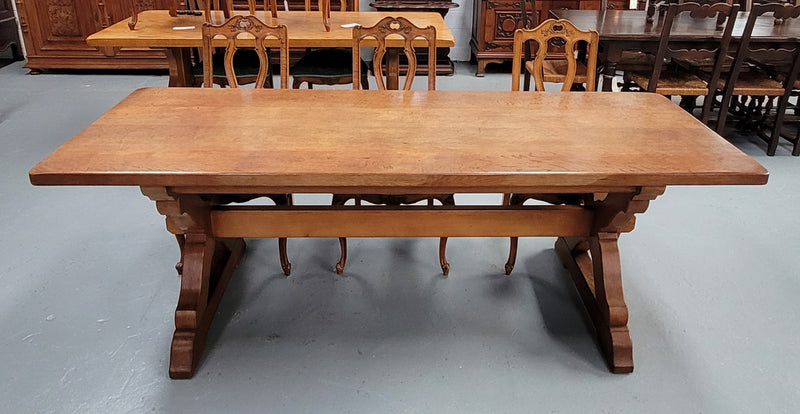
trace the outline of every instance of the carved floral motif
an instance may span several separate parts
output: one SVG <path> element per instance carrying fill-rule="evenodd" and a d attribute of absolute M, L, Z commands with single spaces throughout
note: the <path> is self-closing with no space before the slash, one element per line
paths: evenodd
<path fill-rule="evenodd" d="M 58 36 L 82 36 L 78 26 L 77 13 L 74 3 L 69 0 L 48 0 L 47 4 L 48 16 L 52 30 L 52 34 Z"/>

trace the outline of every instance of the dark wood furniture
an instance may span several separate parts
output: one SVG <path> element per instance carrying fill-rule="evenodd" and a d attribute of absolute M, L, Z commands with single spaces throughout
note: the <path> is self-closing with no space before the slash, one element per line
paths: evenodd
<path fill-rule="evenodd" d="M 530 14 L 527 19 L 530 24 L 524 25 L 522 17 L 522 4 L 520 0 L 474 0 L 472 33 L 470 42 L 471 52 L 477 63 L 476 76 L 484 76 L 486 65 L 490 63 L 500 63 L 511 60 L 513 56 L 512 49 L 514 31 L 519 28 L 536 26 L 538 22 L 547 19 L 550 11 L 564 8 L 573 9 L 599 9 L 604 3 L 608 9 L 622 9 L 628 7 L 628 0 L 525 0 L 529 3 L 526 7 Z M 580 29 L 592 29 L 583 26 L 577 25 Z"/>
<path fill-rule="evenodd" d="M 130 30 L 125 22 L 121 22 L 90 36 L 86 41 L 91 45 L 101 47 L 147 47 L 166 48 L 169 59 L 170 78 L 169 86 L 192 86 L 192 81 L 190 49 L 202 47 L 202 39 L 200 28 L 205 20 L 202 16 L 182 15 L 170 17 L 167 10 L 151 10 L 140 13 L 139 21 L 136 30 Z M 284 24 L 289 28 L 289 47 L 314 48 L 351 48 L 353 43 L 352 36 L 352 29 L 348 27 L 342 28 L 342 24 L 359 23 L 365 26 L 373 25 L 390 14 L 382 12 L 333 12 L 331 21 L 332 27 L 331 32 L 326 32 L 320 23 L 319 14 L 294 11 L 279 11 L 277 20 L 258 10 L 255 15 L 269 25 Z M 413 13 L 408 17 L 416 26 L 425 27 L 431 25 L 437 28 L 437 45 L 453 46 L 455 42 L 442 17 L 436 13 Z M 402 46 L 402 40 L 388 39 L 388 47 Z M 194 26 L 188 30 L 172 30 L 176 26 Z M 279 46 L 274 40 L 267 39 L 267 46 Z M 419 46 L 426 46 L 425 41 L 418 41 Z M 376 46 L 373 41 L 364 46 Z M 223 21 L 221 14 L 216 21 Z M 219 46 L 225 46 L 224 42 L 220 41 Z"/>
<path fill-rule="evenodd" d="M 627 306 L 623 295 L 618 237 L 634 228 L 634 216 L 645 211 L 651 201 L 672 185 L 765 184 L 769 175 L 763 167 L 671 102 L 656 94 L 536 93 L 485 91 L 373 91 L 339 90 L 159 88 L 136 91 L 29 171 L 34 185 L 138 185 L 165 216 L 168 232 L 185 236 L 183 269 L 170 360 L 170 377 L 187 379 L 193 375 L 204 349 L 206 334 L 226 286 L 245 249 L 244 237 L 499 237 L 558 236 L 555 249 L 574 280 L 595 327 L 601 349 L 613 372 L 631 372 L 633 365 Z M 548 193 L 570 196 L 604 193 L 606 197 L 577 206 L 457 206 L 445 208 L 300 206 L 220 206 L 204 196 L 220 194 L 309 193 L 347 194 Z M 297 125 L 323 125 L 325 134 L 316 134 Z M 414 135 L 399 126 L 411 119 L 415 121 Z M 459 128 L 440 128 L 456 115 Z M 565 114 L 581 113 L 565 123 Z M 191 134 L 193 139 L 173 139 Z"/>
<path fill-rule="evenodd" d="M 758 122 L 757 129 L 766 129 L 766 133 L 759 131 L 759 135 L 768 142 L 767 155 L 774 155 L 780 139 L 787 107 L 800 72 L 800 41 L 792 48 L 769 48 L 751 44 L 752 34 L 758 19 L 763 15 L 769 13 L 772 18 L 780 19 L 781 24 L 800 19 L 800 6 L 774 4 L 755 4 L 751 10 L 732 64 L 730 71 L 724 80 L 715 85 L 721 92 L 720 110 L 716 128 L 720 134 L 724 129 L 733 96 L 750 97 L 745 107 L 743 100 L 738 102 L 742 105 L 736 105 L 740 116 L 747 118 L 757 111 L 759 117 L 765 117 L 765 110 L 773 106 L 772 102 L 777 98 L 778 102 L 771 125 L 766 122 Z M 794 138 L 792 155 L 800 157 L 800 134 Z"/>
<path fill-rule="evenodd" d="M 24 58 L 22 52 L 22 45 L 19 38 L 18 31 L 18 27 L 11 0 L 0 0 L 0 51 L 4 51 L 10 48 L 13 60 L 20 60 Z"/>
<path fill-rule="evenodd" d="M 372 7 L 379 11 L 394 12 L 395 15 L 402 15 L 408 12 L 437 12 L 444 18 L 450 9 L 459 7 L 458 3 L 447 0 L 378 0 L 368 4 Z M 438 47 L 436 55 L 436 71 L 437 75 L 452 75 L 454 72 L 454 65 L 449 56 L 450 48 Z M 417 54 L 417 66 L 419 74 L 426 74 L 429 60 L 426 50 L 420 50 Z M 407 70 L 404 63 L 401 58 L 401 72 Z"/>
<path fill-rule="evenodd" d="M 63 68 L 69 69 L 90 68 L 117 69 L 166 69 L 168 64 L 163 51 L 146 47 L 134 47 L 123 45 L 116 47 L 99 47 L 87 45 L 86 39 L 89 35 L 119 22 L 127 26 L 127 20 L 131 15 L 131 0 L 17 0 L 17 9 L 27 54 L 27 62 L 25 66 L 35 73 L 40 69 L 50 69 Z M 168 8 L 172 0 L 138 0 L 143 8 Z M 185 8 L 184 1 L 180 1 L 181 7 Z"/>
<path fill-rule="evenodd" d="M 649 71 L 631 71 L 624 74 L 625 79 L 629 79 L 641 91 L 661 94 L 667 96 L 682 96 L 681 105 L 691 112 L 695 106 L 695 99 L 699 96 L 705 97 L 700 119 L 704 124 L 708 122 L 717 82 L 720 78 L 723 66 L 728 58 L 728 50 L 739 6 L 725 3 L 703 4 L 689 2 L 669 5 L 662 23 L 658 48 L 654 55 L 653 66 Z M 699 26 L 707 25 L 710 32 L 719 32 L 719 37 L 701 43 L 681 41 L 672 36 L 675 20 L 682 17 L 691 20 L 691 24 Z M 701 79 L 699 71 L 710 69 L 705 80 Z"/>
<path fill-rule="evenodd" d="M 646 22 L 646 12 L 637 10 L 608 10 L 604 12 L 588 10 L 553 10 L 550 14 L 556 18 L 569 20 L 582 29 L 598 31 L 600 38 L 601 49 L 600 58 L 604 65 L 602 90 L 609 91 L 623 52 L 629 50 L 656 52 L 662 26 L 657 21 L 651 25 Z M 792 48 L 798 43 L 797 33 L 800 33 L 800 22 L 793 20 L 780 25 L 775 25 L 774 19 L 768 16 L 763 16 L 757 20 L 752 35 L 751 42 L 759 45 L 777 48 L 785 46 Z M 720 31 L 710 29 L 705 25 L 699 25 L 692 19 L 680 17 L 673 27 L 671 36 L 679 40 L 698 43 L 707 41 L 716 42 L 720 36 Z M 737 47 L 748 17 L 748 12 L 739 12 L 732 34 L 731 47 Z"/>

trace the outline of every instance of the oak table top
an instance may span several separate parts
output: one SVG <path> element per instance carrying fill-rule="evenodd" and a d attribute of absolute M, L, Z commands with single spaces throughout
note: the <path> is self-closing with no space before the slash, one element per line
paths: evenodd
<path fill-rule="evenodd" d="M 167 10 L 148 10 L 140 13 L 138 22 L 134 30 L 130 30 L 126 19 L 87 37 L 87 43 L 91 46 L 132 47 L 163 47 L 168 48 L 183 47 L 202 47 L 201 27 L 204 21 L 204 16 L 180 15 L 172 18 Z M 321 21 L 319 12 L 291 11 L 278 11 L 278 18 L 272 18 L 270 14 L 259 11 L 255 15 L 267 24 L 272 25 L 285 24 L 288 29 L 290 47 L 352 47 L 352 28 L 348 27 L 342 28 L 342 24 L 358 23 L 364 26 L 372 26 L 384 17 L 398 15 L 390 12 L 331 12 L 331 31 L 327 33 Z M 403 15 L 419 27 L 435 26 L 437 31 L 437 45 L 443 47 L 451 47 L 455 45 L 455 40 L 440 14 L 432 12 L 418 12 Z M 214 14 L 214 20 L 217 24 L 222 23 L 223 19 L 221 12 Z M 174 30 L 173 27 L 193 27 L 185 30 Z M 402 46 L 401 40 L 395 45 L 389 40 L 389 46 Z M 220 40 L 220 44 L 224 45 L 224 41 Z"/>
<path fill-rule="evenodd" d="M 627 186 L 691 184 L 760 184 L 766 182 L 767 173 L 760 165 L 663 97 L 647 94 L 552 93 L 526 94 L 509 92 L 429 91 L 399 92 L 395 91 L 289 90 L 203 90 L 154 88 L 137 90 L 30 171 L 33 184 L 182 186 L 189 185 L 252 186 L 322 187 L 326 186 L 415 187 L 442 186 L 479 191 L 494 188 L 499 192 L 519 186 Z M 337 111 L 327 110 L 334 101 Z"/>
<path fill-rule="evenodd" d="M 632 342 L 627 325 L 628 311 L 623 294 L 618 236 L 634 229 L 635 217 L 671 185 L 765 184 L 768 177 L 766 169 L 661 95 L 612 93 L 311 90 L 156 88 L 137 90 L 33 168 L 29 178 L 35 185 L 138 185 L 166 218 L 166 229 L 175 235 L 182 253 L 176 269 L 182 274 L 168 371 L 172 378 L 192 378 L 199 364 L 209 328 L 227 284 L 244 253 L 246 237 L 278 237 L 310 237 L 558 237 L 554 249 L 571 276 L 595 328 L 598 342 L 611 371 L 625 374 L 633 370 Z M 278 193 L 289 198 L 296 192 L 347 194 L 433 194 L 468 192 L 515 193 L 502 206 L 365 206 L 239 205 L 230 203 Z M 545 205 L 513 205 L 520 194 L 549 202 Z M 444 244 L 440 242 L 440 258 L 444 272 Z M 511 254 L 505 271 L 514 268 Z"/>

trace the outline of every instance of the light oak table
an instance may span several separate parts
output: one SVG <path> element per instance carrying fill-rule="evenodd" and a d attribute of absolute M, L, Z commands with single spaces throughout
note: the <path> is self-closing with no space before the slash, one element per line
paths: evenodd
<path fill-rule="evenodd" d="M 170 377 L 191 378 L 205 344 L 206 334 L 225 287 L 244 250 L 246 237 L 457 237 L 556 236 L 556 251 L 574 280 L 596 328 L 599 344 L 613 372 L 630 372 L 633 367 L 628 311 L 624 300 L 617 240 L 621 232 L 633 230 L 634 218 L 670 185 L 765 184 L 769 175 L 763 167 L 665 98 L 653 94 L 549 93 L 426 91 L 281 90 L 161 88 L 137 90 L 29 171 L 34 185 L 138 185 L 166 218 L 166 229 L 182 238 L 182 279 L 171 350 Z M 350 206 L 262 206 L 222 205 L 219 200 L 228 196 L 283 193 L 402 194 L 493 193 L 565 194 L 583 201 L 569 205 L 360 207 Z M 329 111 L 330 102 L 336 102 L 337 111 Z M 414 121 L 413 130 L 402 126 Z"/>
<path fill-rule="evenodd" d="M 151 10 L 141 12 L 135 30 L 130 30 L 126 19 L 87 37 L 87 43 L 92 46 L 101 47 L 134 47 L 165 48 L 169 64 L 170 77 L 169 86 L 192 86 L 192 80 L 190 48 L 202 48 L 201 26 L 206 19 L 202 16 L 179 15 L 173 18 L 167 10 Z M 277 19 L 262 11 L 257 11 L 256 16 L 267 24 L 272 25 L 284 24 L 288 27 L 289 48 L 351 48 L 353 44 L 351 27 L 341 27 L 355 22 L 363 26 L 372 26 L 386 16 L 398 16 L 398 13 L 382 12 L 331 12 L 331 30 L 327 32 L 321 22 L 320 12 L 290 11 L 279 11 Z M 437 31 L 437 47 L 453 47 L 456 41 L 439 13 L 431 12 L 415 12 L 402 14 L 418 27 L 434 26 Z M 396 48 L 403 46 L 402 39 L 390 39 L 386 43 L 396 56 Z M 391 79 L 396 81 L 399 72 L 396 62 L 390 70 Z M 214 23 L 219 24 L 225 20 L 221 12 L 215 12 L 213 16 Z M 279 43 L 273 38 L 264 42 L 269 46 L 279 47 Z M 371 38 L 362 43 L 367 47 L 376 46 L 375 40 Z M 414 42 L 414 46 L 427 47 L 425 42 L 419 39 Z M 218 41 L 221 47 L 227 44 L 221 37 Z M 191 27 L 191 29 L 174 30 L 177 27 Z"/>

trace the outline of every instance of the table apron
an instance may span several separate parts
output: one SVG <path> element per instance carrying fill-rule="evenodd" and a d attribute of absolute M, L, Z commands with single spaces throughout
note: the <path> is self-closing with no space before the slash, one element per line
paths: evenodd
<path fill-rule="evenodd" d="M 405 206 L 396 208 L 376 207 L 359 208 L 350 206 L 322 208 L 291 207 L 287 208 L 251 208 L 245 206 L 216 208 L 210 212 L 211 232 L 215 237 L 227 238 L 314 237 L 515 237 L 541 236 L 585 237 L 590 235 L 595 214 L 591 209 L 575 206 L 534 206 L 499 208 L 428 207 L 418 208 Z M 170 229 L 178 234 L 180 229 Z"/>

